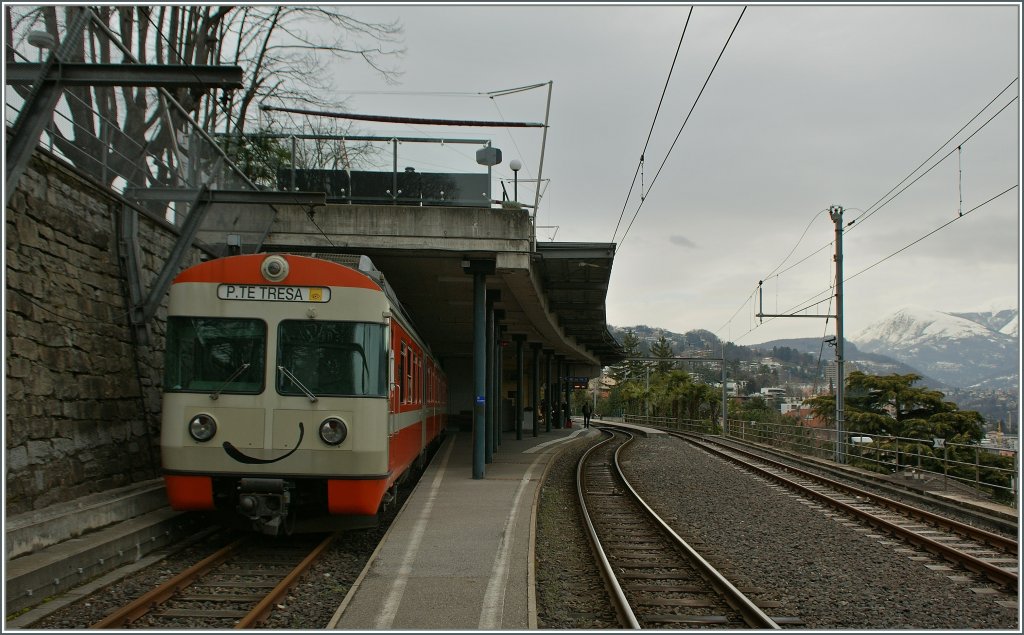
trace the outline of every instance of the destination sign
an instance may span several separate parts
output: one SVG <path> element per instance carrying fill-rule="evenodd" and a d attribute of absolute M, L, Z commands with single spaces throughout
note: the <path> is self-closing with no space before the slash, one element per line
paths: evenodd
<path fill-rule="evenodd" d="M 330 288 L 322 287 L 308 287 L 273 285 L 256 285 L 220 284 L 217 291 L 218 298 L 222 300 L 240 300 L 323 303 L 330 301 Z"/>

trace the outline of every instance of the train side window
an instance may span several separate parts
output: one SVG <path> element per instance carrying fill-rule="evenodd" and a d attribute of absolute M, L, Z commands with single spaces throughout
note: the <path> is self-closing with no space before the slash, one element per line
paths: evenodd
<path fill-rule="evenodd" d="M 406 374 L 408 352 L 406 344 L 402 341 L 398 373 L 399 381 L 399 403 L 405 404 L 407 395 Z"/>
<path fill-rule="evenodd" d="M 420 355 L 415 355 L 414 372 L 414 390 L 413 401 L 418 404 L 422 402 L 422 359 Z"/>
<path fill-rule="evenodd" d="M 414 387 L 414 375 L 413 362 L 414 354 L 411 348 L 407 350 L 409 354 L 406 368 L 407 376 L 406 378 L 407 382 L 406 403 L 412 403 L 414 400 L 412 395 Z"/>

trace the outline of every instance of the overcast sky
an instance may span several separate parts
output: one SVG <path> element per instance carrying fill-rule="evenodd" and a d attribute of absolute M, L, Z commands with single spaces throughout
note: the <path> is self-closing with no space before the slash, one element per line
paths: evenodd
<path fill-rule="evenodd" d="M 336 86 L 350 94 L 350 111 L 397 116 L 543 122 L 548 87 L 493 99 L 473 94 L 553 81 L 548 135 L 543 161 L 544 192 L 537 219 L 539 240 L 618 243 L 607 301 L 607 322 L 619 326 L 646 324 L 680 332 L 701 328 L 743 345 L 787 337 L 821 337 L 827 329 L 823 319 L 778 318 L 758 325 L 755 287 L 764 279 L 763 311 L 784 314 L 825 297 L 810 313 L 830 313 L 834 227 L 826 208 L 843 206 L 845 223 L 860 218 L 845 234 L 845 330 L 848 338 L 905 304 L 953 312 L 1019 307 L 1020 223 L 1020 5 L 869 6 L 777 6 L 754 3 L 739 18 L 744 5 L 695 5 L 645 156 L 642 189 L 635 175 L 690 10 L 688 5 L 351 6 L 348 14 L 366 20 L 401 21 L 406 55 L 393 63 L 403 74 L 391 87 L 355 60 L 337 67 Z M 494 175 L 511 181 L 510 159 L 521 159 L 519 198 L 532 204 L 542 151 L 539 129 L 398 128 L 369 123 L 364 132 L 491 139 L 505 156 Z M 459 165 L 473 171 L 473 149 L 445 146 L 450 157 L 426 160 L 421 171 Z M 937 162 L 935 167 L 887 204 L 884 197 L 908 177 L 901 189 Z M 951 220 L 946 228 L 892 256 Z M 947 140 L 979 113 L 978 118 L 948 144 Z"/>

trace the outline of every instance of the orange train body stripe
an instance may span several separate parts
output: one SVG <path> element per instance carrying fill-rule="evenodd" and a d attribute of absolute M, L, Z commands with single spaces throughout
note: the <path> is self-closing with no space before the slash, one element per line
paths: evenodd
<path fill-rule="evenodd" d="M 389 484 L 387 479 L 356 479 L 350 480 L 328 479 L 327 484 L 327 496 L 328 512 L 333 515 L 351 514 L 356 515 L 373 515 L 377 513 L 382 498 Z"/>
<path fill-rule="evenodd" d="M 264 278 L 260 270 L 260 265 L 269 254 L 250 254 L 214 259 L 191 267 L 180 273 L 174 280 L 174 284 L 189 282 L 265 285 L 326 286 L 363 288 L 380 291 L 380 287 L 369 277 L 353 268 L 332 262 L 307 257 L 281 254 L 289 264 L 289 272 L 286 278 L 278 282 L 271 282 Z"/>
<path fill-rule="evenodd" d="M 396 477 L 406 470 L 418 456 L 422 449 L 421 432 L 423 423 L 421 421 L 405 427 L 400 430 L 390 439 L 389 448 L 389 470 Z"/>
<path fill-rule="evenodd" d="M 181 511 L 214 510 L 212 478 L 208 476 L 196 476 L 164 475 L 167 496 L 173 510 Z"/>

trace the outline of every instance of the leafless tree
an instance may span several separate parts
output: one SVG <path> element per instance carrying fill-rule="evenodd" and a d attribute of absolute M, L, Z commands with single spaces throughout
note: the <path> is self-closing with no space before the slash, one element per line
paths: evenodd
<path fill-rule="evenodd" d="M 244 73 L 243 89 L 233 90 L 199 87 L 175 89 L 170 95 L 183 109 L 169 108 L 160 91 L 144 87 L 69 87 L 65 89 L 66 121 L 49 129 L 54 146 L 77 166 L 109 186 L 120 176 L 129 186 L 174 185 L 186 164 L 196 169 L 196 148 L 188 144 L 186 117 L 193 118 L 208 134 L 239 137 L 254 130 L 280 128 L 280 122 L 261 120 L 258 104 L 314 104 L 322 108 L 344 109 L 344 101 L 332 95 L 332 64 L 358 58 L 392 83 L 400 73 L 388 64 L 405 54 L 399 46 L 403 29 L 396 23 L 365 22 L 344 14 L 341 9 L 328 4 L 311 6 L 214 6 L 124 5 L 92 8 L 95 18 L 74 41 L 66 61 L 192 65 L 239 65 Z M 59 42 L 61 24 L 70 24 L 83 6 L 16 7 L 6 6 L 6 59 L 16 61 L 11 43 L 39 24 Z"/>

